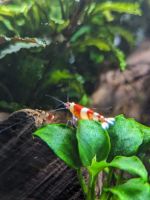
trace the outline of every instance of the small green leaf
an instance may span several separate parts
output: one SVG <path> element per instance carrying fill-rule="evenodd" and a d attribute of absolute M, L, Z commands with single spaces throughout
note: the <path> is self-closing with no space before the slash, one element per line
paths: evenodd
<path fill-rule="evenodd" d="M 125 56 L 123 52 L 119 49 L 115 47 L 113 47 L 113 52 L 114 50 L 115 55 L 119 62 L 119 66 L 122 71 L 124 71 L 125 70 L 127 65 L 126 62 Z"/>
<path fill-rule="evenodd" d="M 134 175 L 138 175 L 146 181 L 147 179 L 147 172 L 143 164 L 138 157 L 134 156 L 130 157 L 116 156 L 118 157 L 115 157 L 109 165 L 109 166 L 114 167 L 119 169 L 124 170 Z"/>
<path fill-rule="evenodd" d="M 97 6 L 95 8 L 94 13 L 108 11 L 113 11 L 121 13 L 125 13 L 137 15 L 141 15 L 141 11 L 139 3 L 132 3 L 116 2 L 109 1 L 107 2 L 97 4 Z"/>
<path fill-rule="evenodd" d="M 48 82 L 50 85 L 50 83 L 57 84 L 63 80 L 68 80 L 72 78 L 73 77 L 73 73 L 72 75 L 69 71 L 64 69 L 65 70 L 55 70 L 52 72 L 50 74 Z"/>
<path fill-rule="evenodd" d="M 149 200 L 150 198 L 150 184 L 146 182 L 142 179 L 138 178 L 133 178 L 135 179 L 131 179 L 125 183 L 112 188 L 106 188 L 105 191 L 109 191 L 115 196 L 113 196 L 115 200 Z"/>
<path fill-rule="evenodd" d="M 133 45 L 135 41 L 133 40 L 135 40 L 134 36 L 131 31 L 127 30 L 126 28 L 122 27 L 116 25 L 116 26 L 109 25 L 108 27 L 110 32 L 114 34 L 115 36 L 116 34 L 121 36 L 129 43 Z"/>
<path fill-rule="evenodd" d="M 95 156 L 92 161 L 91 167 L 90 165 L 88 168 L 89 172 L 94 176 L 97 176 L 95 175 L 99 174 L 99 172 L 103 170 L 105 168 L 109 166 L 109 165 L 110 164 L 105 161 L 96 162 L 95 158 L 96 160 Z"/>
<path fill-rule="evenodd" d="M 82 43 L 81 47 L 84 46 L 82 47 L 86 46 L 84 47 L 89 46 L 94 46 L 100 50 L 105 51 L 110 51 L 110 47 L 108 43 L 103 39 L 99 38 L 91 38 L 84 40 Z"/>
<path fill-rule="evenodd" d="M 79 120 L 78 126 L 77 129 L 77 135 L 78 143 L 80 158 L 84 166 L 90 166 L 92 162 L 92 160 L 96 155 L 96 161 L 101 161 L 106 159 L 108 155 L 110 148 L 110 143 L 109 138 L 107 132 L 103 130 L 101 126 L 98 122 L 90 120 Z"/>
<path fill-rule="evenodd" d="M 70 166 L 74 168 L 79 168 L 81 165 L 78 152 L 77 142 L 76 135 L 74 129 L 72 129 L 62 124 L 50 124 L 52 125 L 48 125 L 36 131 L 33 135 L 36 136 L 40 137 L 43 141 L 47 143 L 50 148 L 55 152 L 58 157 L 59 157 L 64 161 Z"/>
<path fill-rule="evenodd" d="M 84 105 L 88 105 L 89 104 L 91 100 L 87 95 L 88 94 L 84 94 L 81 99 L 80 98 L 79 104 Z"/>
<path fill-rule="evenodd" d="M 74 42 L 80 37 L 85 34 L 89 33 L 91 30 L 90 26 L 82 26 L 81 28 L 74 33 L 70 40 L 70 42 Z"/>
<path fill-rule="evenodd" d="M 108 131 L 110 137 L 111 145 L 112 149 L 111 147 L 110 157 L 113 157 L 117 155 L 121 155 L 128 156 L 132 155 L 136 153 L 139 147 L 142 143 L 143 139 L 143 134 L 136 124 L 137 123 L 135 120 L 131 119 L 127 119 L 122 115 L 120 115 L 115 118 L 115 122 L 114 126 L 110 127 L 110 128 Z"/>

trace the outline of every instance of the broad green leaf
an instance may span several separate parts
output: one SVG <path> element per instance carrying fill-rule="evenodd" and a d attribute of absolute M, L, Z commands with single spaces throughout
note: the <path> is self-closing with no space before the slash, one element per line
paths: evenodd
<path fill-rule="evenodd" d="M 115 186 L 117 187 L 109 188 L 105 189 L 105 191 L 109 191 L 114 195 L 112 199 L 115 200 L 149 200 L 150 198 L 150 184 L 146 182 L 142 179 L 138 178 L 133 178 L 135 179 L 131 179 L 125 183 L 121 185 Z"/>
<path fill-rule="evenodd" d="M 19 51 L 19 50 L 23 48 L 28 49 L 35 47 L 44 47 L 50 43 L 50 42 L 51 41 L 47 40 L 48 41 L 36 38 L 22 38 L 18 37 L 10 38 L 2 36 L 0 38 L 0 59 L 4 57 L 8 54 L 14 53 Z"/>
<path fill-rule="evenodd" d="M 150 148 L 150 127 L 144 125 L 137 122 L 137 127 L 142 131 L 143 135 L 143 142 L 140 148 L 140 150 L 144 151 L 145 150 Z"/>
<path fill-rule="evenodd" d="M 112 146 L 110 153 L 111 157 L 118 156 L 116 155 L 128 156 L 132 155 L 136 153 L 140 145 L 142 144 L 143 140 L 143 134 L 136 124 L 137 123 L 135 120 L 131 119 L 127 119 L 122 115 L 120 115 L 115 118 L 115 122 L 114 126 L 110 127 L 110 128 L 108 131 L 110 138 L 111 144 L 111 148 Z"/>
<path fill-rule="evenodd" d="M 79 120 L 77 130 L 77 136 L 79 151 L 81 161 L 84 166 L 90 166 L 94 157 L 96 157 L 96 161 L 98 161 L 98 162 L 106 159 L 108 155 L 110 148 L 110 143 L 109 138 L 107 132 L 103 130 L 101 126 L 98 122 L 90 120 Z"/>
<path fill-rule="evenodd" d="M 94 13 L 106 11 L 113 11 L 121 13 L 125 13 L 137 15 L 141 15 L 140 5 L 137 3 L 131 3 L 117 2 L 110 1 L 106 2 L 98 4 L 97 5 L 94 11 Z"/>
<path fill-rule="evenodd" d="M 124 170 L 134 175 L 137 175 L 144 179 L 146 182 L 147 178 L 147 172 L 143 164 L 139 158 L 135 156 L 129 157 L 120 156 L 116 156 L 112 161 L 113 162 L 109 163 L 109 166 L 114 167 L 119 169 Z"/>
<path fill-rule="evenodd" d="M 36 136 L 40 137 L 43 141 L 47 143 L 47 144 L 56 154 L 59 158 L 60 158 L 70 166 L 74 168 L 77 168 L 81 166 L 81 165 L 78 152 L 77 142 L 76 135 L 74 129 L 70 128 L 65 125 L 61 124 L 51 124 L 37 130 L 33 135 Z"/>

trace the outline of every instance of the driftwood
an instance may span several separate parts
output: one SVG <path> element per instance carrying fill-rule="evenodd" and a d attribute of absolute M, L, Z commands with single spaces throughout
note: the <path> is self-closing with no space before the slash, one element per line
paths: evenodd
<path fill-rule="evenodd" d="M 64 162 L 57 158 L 44 142 L 37 138 L 33 139 L 32 134 L 43 122 L 43 118 L 41 118 L 41 111 L 37 111 L 28 109 L 12 113 L 8 119 L 0 123 L 0 200 L 67 200 L 80 200 L 84 199 L 76 176 L 76 172 L 65 165 Z M 54 118 L 59 121 L 58 117 Z"/>

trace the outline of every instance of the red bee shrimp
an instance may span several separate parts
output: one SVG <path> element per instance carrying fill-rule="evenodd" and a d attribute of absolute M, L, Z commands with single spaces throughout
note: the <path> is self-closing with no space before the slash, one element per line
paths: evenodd
<path fill-rule="evenodd" d="M 108 129 L 110 125 L 113 125 L 115 121 L 115 119 L 113 118 L 106 118 L 102 115 L 96 112 L 89 108 L 84 107 L 84 106 L 77 104 L 73 102 L 68 102 L 64 104 L 66 108 L 67 109 L 72 113 L 76 120 L 78 119 L 82 119 L 93 120 L 101 122 L 102 128 L 104 129 Z"/>
<path fill-rule="evenodd" d="M 75 123 L 78 119 L 82 119 L 93 120 L 101 122 L 102 128 L 104 129 L 108 129 L 110 125 L 113 125 L 115 121 L 115 118 L 106 118 L 102 115 L 96 112 L 89 108 L 87 108 L 81 105 L 77 104 L 73 102 L 68 102 L 64 103 L 64 102 L 56 98 L 49 95 L 46 96 L 49 96 L 54 99 L 60 102 L 66 107 L 64 108 L 68 110 L 72 113 L 73 117 L 72 124 L 76 124 Z M 62 109 L 64 109 L 63 107 Z"/>

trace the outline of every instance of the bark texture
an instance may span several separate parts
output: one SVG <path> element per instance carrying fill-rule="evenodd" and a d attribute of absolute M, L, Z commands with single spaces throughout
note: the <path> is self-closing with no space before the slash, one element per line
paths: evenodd
<path fill-rule="evenodd" d="M 43 119 L 41 116 L 41 112 L 29 109 L 19 111 L 12 114 L 10 116 L 7 120 L 0 122 L 0 199 L 3 200 L 70 200 L 82 200 L 83 198 L 82 193 L 79 186 L 75 171 L 67 167 L 64 162 L 57 158 L 53 153 L 47 146 L 47 145 L 37 138 L 32 139 L 32 134 L 34 130 L 43 123 Z M 58 122 L 61 115 L 59 113 L 59 117 L 56 116 L 56 121 Z M 64 113 L 63 116 L 64 119 Z"/>

